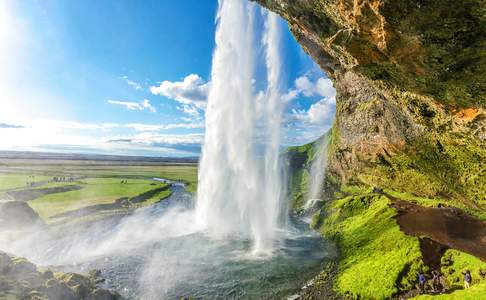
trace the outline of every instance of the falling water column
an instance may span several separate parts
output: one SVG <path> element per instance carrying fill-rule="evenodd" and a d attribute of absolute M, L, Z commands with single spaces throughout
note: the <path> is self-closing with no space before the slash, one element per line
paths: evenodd
<path fill-rule="evenodd" d="M 255 6 L 242 0 L 221 0 L 219 4 L 216 34 L 216 47 L 212 60 L 211 86 L 206 113 L 206 130 L 200 165 L 196 212 L 198 225 L 215 238 L 238 235 L 252 240 L 255 253 L 271 251 L 276 236 L 282 189 L 279 165 L 278 146 L 280 141 L 281 110 L 278 93 L 280 72 L 278 50 L 278 36 L 276 20 L 271 17 L 267 20 L 264 41 L 267 50 L 268 86 L 263 112 L 258 111 L 258 105 L 253 86 L 257 48 L 254 31 Z M 259 155 L 256 140 L 256 130 L 263 121 L 265 134 L 262 142 L 265 149 L 264 155 Z M 256 117 L 262 114 L 262 121 Z"/>

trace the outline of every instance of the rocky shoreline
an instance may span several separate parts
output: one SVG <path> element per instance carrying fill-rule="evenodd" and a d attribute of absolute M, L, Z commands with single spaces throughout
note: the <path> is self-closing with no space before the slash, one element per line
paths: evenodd
<path fill-rule="evenodd" d="M 0 251 L 0 299 L 9 299 L 42 300 L 46 299 L 55 300 L 74 300 L 78 299 L 95 300 L 118 300 L 123 299 L 118 293 L 101 288 L 98 286 L 103 280 L 98 271 L 93 271 L 87 276 L 75 273 L 54 272 L 50 269 L 37 267 L 36 265 L 23 258 L 14 256 Z"/>

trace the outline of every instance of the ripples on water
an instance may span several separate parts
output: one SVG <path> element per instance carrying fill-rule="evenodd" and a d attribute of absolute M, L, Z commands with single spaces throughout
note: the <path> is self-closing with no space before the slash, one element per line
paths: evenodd
<path fill-rule="evenodd" d="M 56 265 L 59 270 L 79 272 L 87 272 L 92 269 L 99 269 L 106 281 L 102 286 L 116 290 L 129 299 L 179 299 L 184 296 L 205 299 L 250 299 L 281 298 L 295 291 L 318 272 L 323 263 L 334 257 L 334 250 L 302 222 L 294 221 L 289 230 L 281 233 L 284 237 L 281 244 L 271 257 L 252 257 L 250 241 L 235 238 L 222 240 L 212 240 L 203 233 L 196 230 L 193 221 L 193 202 L 190 194 L 186 193 L 182 185 L 172 185 L 173 193 L 171 197 L 149 208 L 143 209 L 132 215 L 121 220 L 106 222 L 85 229 L 74 235 L 64 236 L 55 240 L 45 240 L 35 246 L 35 253 L 25 255 L 39 263 L 46 265 Z"/>

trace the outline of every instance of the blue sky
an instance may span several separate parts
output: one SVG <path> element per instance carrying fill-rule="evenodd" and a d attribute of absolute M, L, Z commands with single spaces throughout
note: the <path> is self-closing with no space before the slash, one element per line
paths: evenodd
<path fill-rule="evenodd" d="M 210 85 L 211 59 L 214 45 L 215 17 L 218 1 L 206 0 L 126 1 L 1 0 L 0 5 L 0 117 L 0 150 L 16 150 L 166 156 L 198 156 L 204 131 L 204 117 L 205 97 Z M 309 142 L 325 132 L 331 124 L 334 113 L 334 93 L 331 83 L 294 40 L 286 24 L 282 21 L 282 46 L 286 97 L 291 100 L 286 111 L 284 145 L 294 145 Z"/>

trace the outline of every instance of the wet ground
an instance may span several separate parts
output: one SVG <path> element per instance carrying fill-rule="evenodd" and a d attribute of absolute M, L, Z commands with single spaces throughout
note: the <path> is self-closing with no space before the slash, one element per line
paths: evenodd
<path fill-rule="evenodd" d="M 402 230 L 409 235 L 421 237 L 425 236 L 428 239 L 422 239 L 421 246 L 425 262 L 432 265 L 437 264 L 436 258 L 430 256 L 438 257 L 440 264 L 440 257 L 447 248 L 453 248 L 470 254 L 480 258 L 486 262 L 486 222 L 477 219 L 456 208 L 446 207 L 425 207 L 409 202 L 394 198 L 392 206 L 396 209 L 397 213 L 396 219 Z"/>

